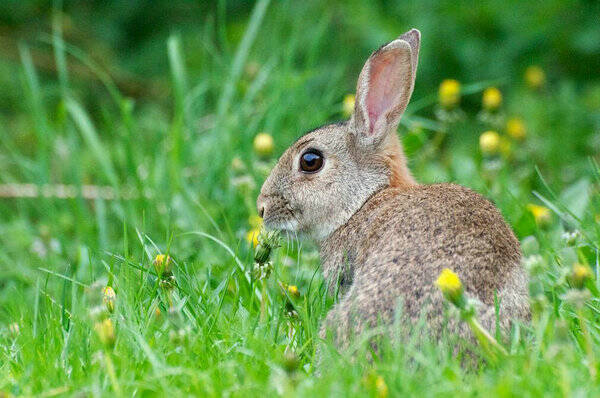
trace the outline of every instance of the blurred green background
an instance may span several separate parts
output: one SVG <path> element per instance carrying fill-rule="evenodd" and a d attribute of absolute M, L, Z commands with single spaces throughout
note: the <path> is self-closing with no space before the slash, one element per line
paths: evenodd
<path fill-rule="evenodd" d="M 277 158 L 297 136 L 324 123 L 347 118 L 343 105 L 353 92 L 361 67 L 371 52 L 414 26 L 423 33 L 416 88 L 399 130 L 415 177 L 422 182 L 454 181 L 473 188 L 494 201 L 521 240 L 527 255 L 539 254 L 553 267 L 574 262 L 578 255 L 563 253 L 561 233 L 578 228 L 587 238 L 578 261 L 597 262 L 599 240 L 600 68 L 600 2 L 594 0 L 500 1 L 294 1 L 288 0 L 222 1 L 65 1 L 5 0 L 0 3 L 0 187 L 0 312 L 0 324 L 46 328 L 53 337 L 45 343 L 37 334 L 22 336 L 20 358 L 12 352 L 7 326 L 0 330 L 0 343 L 12 373 L 0 380 L 0 390 L 40 392 L 49 380 L 63 380 L 64 374 L 45 362 L 41 352 L 74 365 L 80 385 L 99 382 L 101 376 L 79 370 L 78 354 L 87 364 L 90 325 L 69 352 L 59 330 L 71 330 L 65 314 L 81 312 L 82 286 L 100 279 L 124 290 L 138 283 L 126 271 L 132 263 L 147 269 L 156 253 L 169 251 L 186 270 L 176 278 L 209 304 L 197 313 L 190 303 L 191 324 L 218 308 L 216 327 L 196 333 L 185 349 L 205 357 L 204 370 L 215 373 L 237 343 L 266 360 L 258 364 L 239 357 L 231 372 L 250 372 L 248 384 L 266 382 L 271 345 L 229 337 L 230 322 L 252 337 L 256 330 L 237 319 L 237 299 L 254 319 L 259 311 L 237 261 L 252 265 L 252 250 L 245 238 L 257 225 L 254 203 L 259 188 Z M 297 284 L 304 297 L 317 295 L 309 289 L 319 261 L 314 246 L 288 241 L 279 257 L 278 281 Z M 150 341 L 164 354 L 176 343 L 154 340 L 154 330 L 136 318 L 127 326 L 141 334 L 135 338 L 122 332 L 117 349 L 124 362 L 119 366 L 135 380 L 149 371 L 126 365 L 129 357 L 139 353 L 138 341 Z M 315 317 L 303 318 L 302 331 L 293 337 L 302 363 L 311 363 L 314 342 L 311 338 L 328 304 L 305 306 Z M 137 296 L 120 299 L 122 308 L 148 315 L 158 294 L 140 288 Z M 448 78 L 460 82 L 460 102 L 449 110 L 439 105 L 440 84 Z M 537 290 L 558 303 L 560 273 L 552 267 Z M 253 139 L 262 131 L 274 138 L 274 151 L 263 157 L 253 149 Z M 501 90 L 501 104 L 491 110 L 482 105 L 483 91 L 491 86 Z M 493 130 L 501 141 L 490 154 L 479 144 L 481 133 Z M 162 359 L 177 366 L 195 368 L 195 356 L 168 357 Z M 268 283 L 274 307 L 287 308 L 274 279 Z M 74 198 L 56 198 L 55 184 L 73 185 L 77 193 Z M 506 123 L 516 117 L 526 131 L 520 139 L 511 136 Z M 279 329 L 269 332 L 277 349 L 288 343 Z M 396 385 L 395 391 L 413 392 L 424 373 L 413 378 L 416 384 Z M 78 195 L 87 184 L 101 187 L 103 194 Z M 218 299 L 229 277 L 236 281 L 230 293 Z M 197 235 L 204 232 L 232 249 L 235 259 L 212 239 Z M 544 78 L 536 83 L 526 76 L 532 66 Z M 15 184 L 34 184 L 34 194 L 16 190 Z M 216 380 L 214 392 L 231 384 L 231 380 Z M 170 380 L 187 392 L 185 378 Z M 556 380 L 549 371 L 540 385 Z M 429 381 L 437 385 L 440 376 L 433 372 Z M 213 339 L 224 339 L 223 347 L 214 345 Z M 290 267 L 302 257 L 302 267 Z M 542 214 L 530 205 L 544 206 Z"/>

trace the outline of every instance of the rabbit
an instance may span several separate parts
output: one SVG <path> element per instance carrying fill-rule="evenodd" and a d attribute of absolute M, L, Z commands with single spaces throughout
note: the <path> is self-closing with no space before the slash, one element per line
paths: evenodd
<path fill-rule="evenodd" d="M 467 295 L 477 302 L 480 324 L 494 332 L 498 316 L 500 330 L 508 332 L 512 319 L 526 320 L 529 316 L 527 277 L 521 263 L 520 244 L 498 210 L 491 202 L 468 188 L 449 183 L 425 185 L 416 182 L 407 166 L 407 160 L 396 132 L 399 122 L 412 94 L 416 75 L 421 36 L 418 30 L 412 29 L 374 52 L 367 60 L 358 78 L 354 111 L 348 121 L 323 126 L 307 133 L 286 150 L 265 181 L 257 201 L 257 208 L 266 228 L 293 232 L 311 238 L 319 245 L 323 275 L 341 296 L 321 324 L 320 337 L 332 336 L 336 347 L 346 347 L 352 337 L 382 324 L 392 327 L 399 318 L 409 326 L 424 318 L 428 332 L 437 337 L 444 326 L 467 339 L 473 339 L 464 323 L 444 315 L 445 302 L 434 282 L 445 267 L 459 274 Z M 494 307 L 499 301 L 499 315 Z"/>

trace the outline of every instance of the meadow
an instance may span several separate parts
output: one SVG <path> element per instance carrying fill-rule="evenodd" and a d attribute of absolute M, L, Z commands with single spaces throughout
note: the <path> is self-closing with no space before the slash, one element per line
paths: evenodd
<path fill-rule="evenodd" d="M 145 6 L 139 2 L 63 2 L 6 2 L 0 6 L 0 273 L 0 397 L 27 396 L 335 396 L 594 396 L 600 393 L 600 39 L 599 3 L 582 1 L 508 2 L 494 1 L 461 6 L 449 0 L 412 2 L 221 1 L 200 4 L 179 0 Z M 474 189 L 494 201 L 522 244 L 524 266 L 529 271 L 532 321 L 515 326 L 508 337 L 491 330 L 507 353 L 497 361 L 482 356 L 475 364 L 454 355 L 455 337 L 423 342 L 424 325 L 414 325 L 414 338 L 399 342 L 382 341 L 378 355 L 368 361 L 368 335 L 358 339 L 348 352 L 339 352 L 318 338 L 319 323 L 334 303 L 320 272 L 318 250 L 311 242 L 285 235 L 271 254 L 270 272 L 258 274 L 255 269 L 255 239 L 262 226 L 254 205 L 261 185 L 280 154 L 305 131 L 350 116 L 357 75 L 370 52 L 414 26 L 423 36 L 415 93 L 398 130 L 415 177 L 422 183 L 452 181 Z M 317 347 L 322 347 L 323 359 L 317 372 Z M 449 305 L 449 316 L 459 316 Z"/>

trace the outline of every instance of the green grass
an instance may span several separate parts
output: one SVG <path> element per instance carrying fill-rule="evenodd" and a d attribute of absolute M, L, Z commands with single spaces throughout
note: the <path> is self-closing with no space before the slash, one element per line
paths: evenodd
<path fill-rule="evenodd" d="M 472 12 L 454 9 L 440 29 L 432 29 L 438 14 L 426 14 L 427 4 L 391 7 L 390 14 L 360 1 L 326 7 L 314 2 L 259 2 L 249 7 L 243 24 L 228 18 L 224 0 L 197 26 L 154 39 L 153 46 L 120 61 L 144 68 L 145 60 L 159 60 L 165 69 L 160 78 L 148 78 L 144 89 L 159 91 L 157 96 L 135 96 L 92 48 L 71 43 L 64 13 L 49 14 L 49 29 L 18 43 L 18 62 L 0 59 L 0 67 L 14 79 L 0 80 L 2 102 L 11 104 L 0 116 L 0 184 L 27 183 L 40 187 L 37 197 L 0 198 L 0 395 L 174 395 L 241 396 L 270 394 L 308 396 L 385 395 L 378 377 L 383 379 L 389 395 L 593 396 L 599 393 L 600 329 L 600 195 L 600 109 L 598 75 L 584 75 L 578 62 L 591 64 L 589 30 L 566 30 L 580 51 L 572 62 L 560 51 L 521 58 L 509 55 L 516 49 L 499 45 L 486 60 L 462 26 L 500 20 L 513 32 L 501 3 Z M 245 238 L 260 185 L 278 156 L 298 135 L 328 121 L 343 119 L 342 98 L 354 90 L 355 79 L 370 51 L 413 25 L 422 29 L 424 42 L 415 94 L 399 129 L 415 176 L 422 182 L 454 181 L 477 190 L 495 202 L 521 241 L 531 280 L 533 320 L 502 340 L 510 356 L 496 364 L 468 364 L 452 355 L 456 340 L 450 334 L 440 342 L 421 341 L 424 325 L 415 325 L 414 338 L 382 342 L 378 358 L 368 362 L 366 338 L 358 339 L 351 352 L 339 353 L 317 338 L 318 325 L 334 302 L 320 273 L 317 249 L 309 242 L 288 238 L 273 255 L 275 270 L 264 286 L 250 276 L 254 254 Z M 492 158 L 481 155 L 477 139 L 484 130 L 496 129 L 506 138 L 503 125 L 495 126 L 481 119 L 481 91 L 493 83 L 503 91 L 502 117 L 520 116 L 528 127 L 525 141 L 510 140 L 510 151 Z M 447 123 L 437 116 L 437 85 L 446 77 L 463 78 L 462 119 Z M 101 289 L 108 284 L 116 291 L 115 311 L 110 315 L 117 339 L 113 348 L 102 344 L 95 330 L 102 304 Z M 579 308 L 570 279 L 573 263 L 588 264 L 596 277 L 584 291 L 590 295 Z M 173 257 L 176 286 L 171 295 L 158 283 L 152 261 L 161 252 Z M 532 59 L 542 65 L 550 78 L 541 90 L 530 90 L 521 75 Z M 58 183 L 73 185 L 78 193 L 88 185 L 102 186 L 102 193 L 63 199 L 43 194 Z M 252 138 L 263 130 L 275 137 L 275 155 L 265 162 L 252 152 Z M 533 12 L 530 17 L 544 37 L 565 10 L 559 1 L 552 4 L 550 22 L 539 22 Z M 539 226 L 526 205 L 533 203 L 552 209 L 551 221 Z M 535 31 L 520 34 L 517 48 L 537 42 Z M 41 70 L 39 52 L 50 54 L 54 71 Z M 279 282 L 299 286 L 300 298 L 284 294 Z M 315 375 L 316 349 L 324 343 L 320 375 Z M 574 245 L 565 242 L 564 231 L 580 231 Z M 569 45 L 542 40 L 540 46 L 563 49 Z M 442 40 L 448 34 L 462 34 L 466 42 Z M 577 18 L 585 28 L 585 9 L 578 9 Z M 491 27 L 485 40 L 500 43 Z M 234 158 L 240 158 L 244 167 L 232 168 Z M 470 64 L 481 73 L 460 71 Z M 451 53 L 447 67 L 439 60 Z M 406 15 L 399 23 L 391 15 Z"/>

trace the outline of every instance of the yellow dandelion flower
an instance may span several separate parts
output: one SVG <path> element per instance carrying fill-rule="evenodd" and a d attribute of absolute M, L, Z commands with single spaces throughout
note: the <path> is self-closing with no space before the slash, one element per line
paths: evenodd
<path fill-rule="evenodd" d="M 506 131 L 508 135 L 512 138 L 516 140 L 523 140 L 526 136 L 526 128 L 524 123 L 522 119 L 518 117 L 513 117 L 508 120 L 506 124 Z"/>
<path fill-rule="evenodd" d="M 109 317 L 103 321 L 95 324 L 94 328 L 99 338 L 101 343 L 107 347 L 113 347 L 116 339 L 114 327 L 111 319 Z"/>
<path fill-rule="evenodd" d="M 103 303 L 108 311 L 110 313 L 114 312 L 116 296 L 116 294 L 114 290 L 111 286 L 106 286 L 103 290 Z"/>
<path fill-rule="evenodd" d="M 546 207 L 534 204 L 527 204 L 527 208 L 533 216 L 537 225 L 541 227 L 547 226 L 551 221 L 552 215 L 550 210 Z"/>
<path fill-rule="evenodd" d="M 499 134 L 495 131 L 490 130 L 482 133 L 479 139 L 479 144 L 481 152 L 486 155 L 492 155 L 497 154 L 500 148 L 501 142 Z"/>
<path fill-rule="evenodd" d="M 343 102 L 343 112 L 344 116 L 348 117 L 351 116 L 354 111 L 355 103 L 355 95 L 353 94 L 348 94 L 344 97 Z"/>
<path fill-rule="evenodd" d="M 445 298 L 454 304 L 460 306 L 463 301 L 463 288 L 462 284 L 458 275 L 451 270 L 446 267 L 440 274 L 438 278 L 435 283 L 441 291 Z"/>
<path fill-rule="evenodd" d="M 249 216 L 248 221 L 249 225 L 253 228 L 259 228 L 261 227 L 263 223 L 263 219 L 259 216 L 257 214 L 253 214 Z"/>
<path fill-rule="evenodd" d="M 526 70 L 524 75 L 525 81 L 528 86 L 533 89 L 538 89 L 544 86 L 546 79 L 545 73 L 541 67 L 533 65 L 535 66 L 529 66 Z"/>
<path fill-rule="evenodd" d="M 575 263 L 571 275 L 571 280 L 574 286 L 579 289 L 583 289 L 585 287 L 585 283 L 589 280 L 593 278 L 593 274 L 591 268 L 585 265 L 579 263 Z"/>
<path fill-rule="evenodd" d="M 300 297 L 300 292 L 297 286 L 293 285 L 289 285 L 288 284 L 287 289 L 290 295 L 297 298 Z"/>
<path fill-rule="evenodd" d="M 256 227 L 254 227 L 247 232 L 246 236 L 246 240 L 250 243 L 252 247 L 256 247 L 258 244 L 258 238 L 260 234 L 261 229 Z"/>
<path fill-rule="evenodd" d="M 440 84 L 438 93 L 439 101 L 442 106 L 447 109 L 453 108 L 459 104 L 460 100 L 460 95 L 461 87 L 460 83 L 456 80 L 452 79 L 446 79 Z"/>
<path fill-rule="evenodd" d="M 256 135 L 254 139 L 253 144 L 254 150 L 258 156 L 263 158 L 267 158 L 272 155 L 274 148 L 274 141 L 271 135 L 267 133 L 263 132 Z"/>
<path fill-rule="evenodd" d="M 388 387 L 383 377 L 379 375 L 378 375 L 375 380 L 375 388 L 376 394 L 378 398 L 384 398 L 388 396 Z"/>
<path fill-rule="evenodd" d="M 172 261 L 171 257 L 165 254 L 158 254 L 155 258 L 153 264 L 158 275 L 159 276 L 160 276 L 171 271 Z"/>
<path fill-rule="evenodd" d="M 495 87 L 490 87 L 483 91 L 482 103 L 485 110 L 491 111 L 495 111 L 501 106 L 503 98 L 501 93 L 499 89 Z"/>

